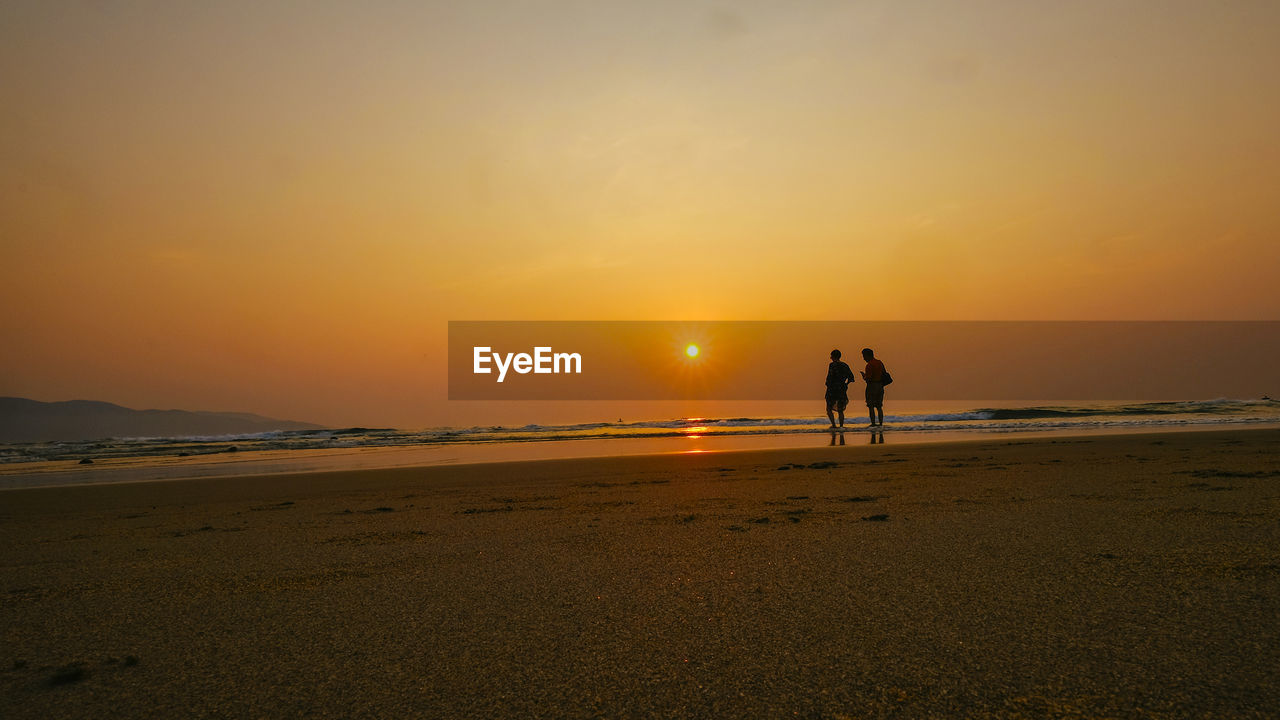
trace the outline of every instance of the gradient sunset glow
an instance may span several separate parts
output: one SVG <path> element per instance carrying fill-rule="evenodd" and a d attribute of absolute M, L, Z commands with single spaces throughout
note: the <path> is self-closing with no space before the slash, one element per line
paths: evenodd
<path fill-rule="evenodd" d="M 0 6 L 0 155 L 1 394 L 47 399 L 95 398 L 132 406 L 248 411 L 338 425 L 421 426 L 475 421 L 444 399 L 447 320 L 978 320 L 1277 319 L 1280 310 L 1273 277 L 1280 266 L 1280 90 L 1280 5 L 1270 2 L 1027 3 L 1023 2 L 720 3 L 659 2 L 61 3 L 19 1 Z"/>

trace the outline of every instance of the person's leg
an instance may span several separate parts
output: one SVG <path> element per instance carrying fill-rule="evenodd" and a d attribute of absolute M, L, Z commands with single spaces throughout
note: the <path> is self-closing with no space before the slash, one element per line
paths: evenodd
<path fill-rule="evenodd" d="M 833 413 L 833 409 L 834 403 L 831 401 L 827 401 L 826 409 L 826 413 L 830 423 L 831 428 L 836 428 L 836 422 Z"/>
<path fill-rule="evenodd" d="M 876 427 L 883 424 L 883 412 L 882 408 L 883 398 L 883 386 L 876 383 L 867 383 L 866 398 L 869 411 L 871 426 Z M 877 411 L 879 411 L 879 417 L 877 417 Z"/>

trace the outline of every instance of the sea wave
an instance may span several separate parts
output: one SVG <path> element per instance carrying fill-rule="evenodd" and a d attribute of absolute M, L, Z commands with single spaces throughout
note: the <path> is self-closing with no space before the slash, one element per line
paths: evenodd
<path fill-rule="evenodd" d="M 528 424 L 519 427 L 489 426 L 411 430 L 356 427 L 207 436 L 119 438 L 82 442 L 0 444 L 0 464 L 63 460 L 94 460 L 106 458 L 208 455 L 229 452 L 315 450 L 424 445 L 510 443 L 601 439 L 692 437 L 720 435 L 784 435 L 827 431 L 827 418 L 817 416 L 742 416 L 725 418 L 687 417 L 612 423 L 602 422 L 556 425 Z M 1089 403 L 983 408 L 951 412 L 920 412 L 886 416 L 887 427 L 894 432 L 970 431 L 975 433 L 1043 430 L 1232 425 L 1254 423 L 1280 423 L 1280 401 L 1217 398 L 1210 400 L 1133 403 Z"/>
<path fill-rule="evenodd" d="M 1237 415 L 1261 409 L 1277 407 L 1276 400 L 1239 400 L 1220 398 L 1215 400 L 1150 402 L 1115 405 L 1109 404 L 1074 406 L 1047 406 L 1016 408 L 988 408 L 975 411 L 976 413 L 989 415 L 989 419 L 1005 420 L 1105 416 L 1188 415 Z"/>

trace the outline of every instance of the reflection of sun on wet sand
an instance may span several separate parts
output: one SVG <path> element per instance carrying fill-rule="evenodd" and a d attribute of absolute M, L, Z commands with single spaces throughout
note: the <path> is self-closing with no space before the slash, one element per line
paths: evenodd
<path fill-rule="evenodd" d="M 497 464 L 23 490 L 0 493 L 0 539 L 4 549 L 0 715 L 14 718 L 189 715 L 548 716 L 623 715 L 760 716 L 1262 716 L 1280 705 L 1274 668 L 1280 665 L 1280 430 L 1250 430 L 897 446 L 853 444 L 846 447 Z"/>

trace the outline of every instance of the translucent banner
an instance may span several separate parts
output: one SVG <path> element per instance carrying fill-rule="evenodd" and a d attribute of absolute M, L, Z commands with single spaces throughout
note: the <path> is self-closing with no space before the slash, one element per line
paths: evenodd
<path fill-rule="evenodd" d="M 1252 398 L 1280 392 L 1277 370 L 1280 353 L 1280 321 L 1175 322 L 944 322 L 556 321 L 540 322 L 454 321 L 449 323 L 449 396 L 451 400 L 794 400 L 822 397 L 831 351 L 837 349 L 856 374 L 864 369 L 863 348 L 871 348 L 895 380 L 887 390 L 892 398 L 916 400 L 1156 400 L 1221 397 Z"/>

